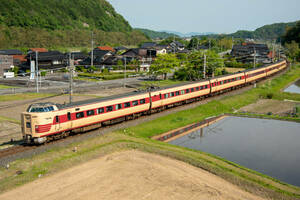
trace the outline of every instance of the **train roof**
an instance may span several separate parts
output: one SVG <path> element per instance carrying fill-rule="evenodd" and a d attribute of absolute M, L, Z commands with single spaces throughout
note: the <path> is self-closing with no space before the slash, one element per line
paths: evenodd
<path fill-rule="evenodd" d="M 148 92 L 142 91 L 136 91 L 134 92 L 126 93 L 124 94 L 114 95 L 106 97 L 102 97 L 96 98 L 80 101 L 74 102 L 70 104 L 71 103 L 65 104 L 56 104 L 59 110 L 69 108 L 85 105 L 95 103 L 105 102 L 105 101 L 117 99 L 127 97 L 134 96 L 147 93 Z"/>
<path fill-rule="evenodd" d="M 74 102 L 70 104 L 55 104 L 58 108 L 59 110 L 69 108 L 85 105 L 95 103 L 105 102 L 105 101 L 128 97 L 133 96 L 149 93 L 145 90 L 143 91 L 136 91 L 128 93 L 116 95 L 111 95 L 113 96 L 95 98 L 82 101 Z M 172 88 L 184 86 L 186 85 L 199 83 L 208 81 L 211 79 L 206 79 L 204 80 L 194 81 L 190 81 L 182 83 L 172 85 L 159 88 L 150 89 L 151 92 L 159 91 Z M 232 75 L 250 71 L 258 69 L 263 68 L 270 65 L 276 64 L 277 63 L 273 63 L 271 64 L 265 65 L 258 68 L 245 70 L 231 74 L 230 75 Z M 224 77 L 229 75 L 223 75 L 221 76 L 220 76 L 214 78 L 219 78 Z"/>

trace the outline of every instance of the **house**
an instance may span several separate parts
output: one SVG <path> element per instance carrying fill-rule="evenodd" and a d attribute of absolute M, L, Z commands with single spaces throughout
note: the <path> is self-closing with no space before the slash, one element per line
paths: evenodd
<path fill-rule="evenodd" d="M 26 55 L 13 55 L 13 64 L 14 66 L 18 66 L 23 64 L 27 62 Z"/>
<path fill-rule="evenodd" d="M 158 45 L 155 47 L 157 55 L 160 54 L 167 54 L 168 53 L 168 49 L 170 49 L 170 46 L 168 45 Z"/>
<path fill-rule="evenodd" d="M 9 71 L 13 66 L 13 56 L 9 55 L 0 55 L 0 77 L 3 77 L 4 73 Z"/>
<path fill-rule="evenodd" d="M 155 49 L 155 48 L 157 45 L 157 43 L 153 42 L 146 42 L 142 44 L 140 48 L 145 49 Z"/>
<path fill-rule="evenodd" d="M 258 63 L 268 62 L 269 58 L 268 57 L 270 51 L 266 44 L 246 43 L 244 43 L 240 45 L 234 45 L 231 52 L 231 56 L 235 57 L 237 61 L 245 63 L 250 63 L 254 61 L 254 57 L 255 59 L 257 64 Z"/>
<path fill-rule="evenodd" d="M 21 55 L 24 53 L 22 51 L 13 49 L 10 49 L 6 50 L 0 50 L 0 55 L 12 55 L 10 56 L 15 55 Z"/>
<path fill-rule="evenodd" d="M 80 61 L 81 62 L 88 57 L 88 56 L 81 52 L 71 52 L 71 57 L 74 61 L 75 66 L 76 65 L 79 65 Z M 69 53 L 66 53 L 65 56 L 67 58 L 69 58 Z"/>
<path fill-rule="evenodd" d="M 103 61 L 107 59 L 108 57 L 112 56 L 112 52 L 109 50 L 102 50 L 95 48 L 97 49 L 93 50 L 93 64 L 94 66 L 98 66 L 103 65 Z M 86 57 L 83 61 L 79 62 L 79 64 L 84 65 L 91 65 L 91 62 L 92 52 L 90 52 L 88 57 Z"/>
<path fill-rule="evenodd" d="M 31 48 L 27 51 L 27 55 L 28 54 L 35 52 L 48 52 L 48 50 L 44 48 Z"/>
<path fill-rule="evenodd" d="M 175 50 L 175 52 L 184 50 L 185 48 L 185 46 L 180 42 L 178 41 L 174 41 L 170 43 L 169 46 L 170 46 L 172 51 L 174 52 Z"/>
<path fill-rule="evenodd" d="M 115 49 L 109 46 L 99 46 L 97 47 L 93 50 L 97 50 L 108 51 L 115 52 Z"/>
<path fill-rule="evenodd" d="M 138 60 L 144 62 L 152 62 L 153 60 L 156 56 L 156 50 L 151 49 L 133 48 L 134 49 L 130 49 L 123 53 L 122 56 L 128 60 L 130 62 L 132 60 Z"/>
<path fill-rule="evenodd" d="M 27 61 L 26 56 L 27 55 L 23 55 L 23 52 L 19 50 L 11 49 L 7 50 L 0 50 L 0 55 L 8 55 L 13 57 L 13 64 L 14 66 L 18 66 Z"/>
<path fill-rule="evenodd" d="M 37 55 L 38 63 L 39 68 L 50 69 L 62 67 L 65 67 L 66 65 L 66 58 L 64 54 L 58 51 L 50 51 L 48 52 L 41 52 L 37 53 Z M 35 52 L 31 52 L 33 53 L 30 53 L 26 56 L 27 60 L 27 66 L 30 66 L 30 61 L 36 61 L 36 54 Z"/>

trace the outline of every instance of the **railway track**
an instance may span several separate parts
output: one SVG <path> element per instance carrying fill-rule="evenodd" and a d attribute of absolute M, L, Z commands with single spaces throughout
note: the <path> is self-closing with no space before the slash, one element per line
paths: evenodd
<path fill-rule="evenodd" d="M 0 159 L 8 156 L 13 155 L 20 152 L 24 152 L 24 151 L 32 149 L 37 148 L 36 146 L 26 146 L 22 144 L 15 146 L 0 150 Z"/>
<path fill-rule="evenodd" d="M 102 133 L 107 133 L 118 129 L 136 125 L 133 123 L 129 123 L 139 120 L 139 119 L 143 121 L 143 120 L 147 119 L 151 120 L 157 118 L 155 117 L 159 117 L 159 114 L 167 114 L 165 115 L 172 113 L 172 111 L 176 112 L 181 110 L 188 109 L 191 105 L 195 105 L 197 106 L 206 103 L 210 100 L 213 100 L 219 97 L 222 97 L 228 95 L 233 95 L 231 94 L 237 91 L 241 91 L 241 93 L 252 88 L 252 87 L 253 86 L 250 85 L 223 93 L 216 96 L 211 96 L 200 101 L 196 101 L 192 103 L 188 104 L 184 104 L 180 106 L 170 108 L 160 113 L 155 113 L 151 115 L 146 115 L 142 116 L 137 119 L 128 121 L 122 123 L 118 123 L 113 125 L 103 126 L 105 127 L 100 128 Z M 90 132 L 95 132 L 95 130 L 91 130 L 84 133 L 81 133 L 73 134 L 68 137 L 57 140 L 54 140 L 50 142 L 37 146 L 30 146 L 23 144 L 19 144 L 15 146 L 0 150 L 0 160 L 14 155 L 17 154 L 36 149 L 38 149 L 43 146 L 45 150 L 47 147 L 52 145 L 56 143 L 63 143 L 69 140 L 72 141 L 72 139 L 80 138 L 78 139 L 80 140 L 81 136 L 85 135 L 88 136 Z M 286 69 L 276 74 L 275 74 L 269 78 L 260 80 L 259 82 L 262 83 L 280 75 L 286 72 L 288 70 Z M 100 134 L 94 134 L 96 136 Z M 96 131 L 98 130 L 100 129 L 96 129 Z M 70 144 L 70 142 L 66 143 Z M 94 136 L 89 136 L 92 137 Z"/>

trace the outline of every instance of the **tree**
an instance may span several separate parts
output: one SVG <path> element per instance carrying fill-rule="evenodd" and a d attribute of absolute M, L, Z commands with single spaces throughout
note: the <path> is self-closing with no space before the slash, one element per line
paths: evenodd
<path fill-rule="evenodd" d="M 190 49 L 194 49 L 197 48 L 197 47 L 199 43 L 199 39 L 195 37 L 193 37 L 190 41 L 187 47 Z"/>
<path fill-rule="evenodd" d="M 155 75 L 155 76 L 159 75 L 163 75 L 163 79 L 166 80 L 167 76 L 167 73 L 171 73 L 174 68 L 179 65 L 179 62 L 175 54 L 162 54 L 158 55 L 153 63 L 150 67 L 149 73 Z"/>
<path fill-rule="evenodd" d="M 232 44 L 233 42 L 231 38 L 225 38 L 227 37 L 220 39 L 219 42 L 218 41 L 220 47 L 224 50 L 231 49 L 232 48 Z"/>
<path fill-rule="evenodd" d="M 287 29 L 286 33 L 285 34 L 282 38 L 282 40 L 283 44 L 288 43 L 292 43 L 292 41 L 294 41 L 299 44 L 300 44 L 300 21 L 298 21 L 295 26 L 292 27 Z"/>
<path fill-rule="evenodd" d="M 299 44 L 298 44 L 294 41 L 290 42 L 292 43 L 286 43 L 285 46 L 287 50 L 287 55 L 292 59 L 296 59 L 298 54 L 299 54 Z"/>
<path fill-rule="evenodd" d="M 223 61 L 216 52 L 212 51 L 200 52 L 196 51 L 189 54 L 188 55 L 187 62 L 183 62 L 183 63 L 176 71 L 174 75 L 174 78 L 180 80 L 199 80 L 204 77 L 203 76 L 204 64 L 204 52 L 206 56 L 206 71 L 205 69 L 206 74 L 210 75 L 211 76 L 222 74 L 222 67 L 224 66 L 224 62 Z"/>

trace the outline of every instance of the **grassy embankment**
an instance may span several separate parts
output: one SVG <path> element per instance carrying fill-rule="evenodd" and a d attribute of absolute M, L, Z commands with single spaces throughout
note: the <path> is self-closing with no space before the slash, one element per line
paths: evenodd
<path fill-rule="evenodd" d="M 134 149 L 152 153 L 156 153 L 183 161 L 200 168 L 204 169 L 225 179 L 252 193 L 266 197 L 277 199 L 295 199 L 300 198 L 300 193 L 299 188 L 286 184 L 262 174 L 209 154 L 152 140 L 148 137 L 161 133 L 201 120 L 207 117 L 214 116 L 227 112 L 231 112 L 243 106 L 254 102 L 260 98 L 265 98 L 272 92 L 274 98 L 287 98 L 295 100 L 300 99 L 300 95 L 290 95 L 282 94 L 283 96 L 279 95 L 280 89 L 300 76 L 300 65 L 298 67 L 269 83 L 262 85 L 255 89 L 248 91 L 241 95 L 237 95 L 225 97 L 221 100 L 213 101 L 193 109 L 182 111 L 130 128 L 118 131 L 109 135 L 101 136 L 78 143 L 75 143 L 65 148 L 58 147 L 42 154 L 31 157 L 33 158 L 18 160 L 12 163 L 9 169 L 0 168 L 0 192 L 16 187 L 37 179 L 39 175 L 46 176 L 111 152 L 123 150 Z M 72 151 L 75 146 L 79 149 L 76 153 Z"/>
<path fill-rule="evenodd" d="M 26 100 L 30 99 L 43 98 L 54 96 L 55 96 L 54 94 L 40 93 L 25 93 L 21 94 L 5 95 L 0 95 L 0 102 L 11 101 Z"/>
<path fill-rule="evenodd" d="M 13 86 L 1 85 L 0 84 L 0 89 L 5 89 L 18 88 L 18 87 Z"/>

